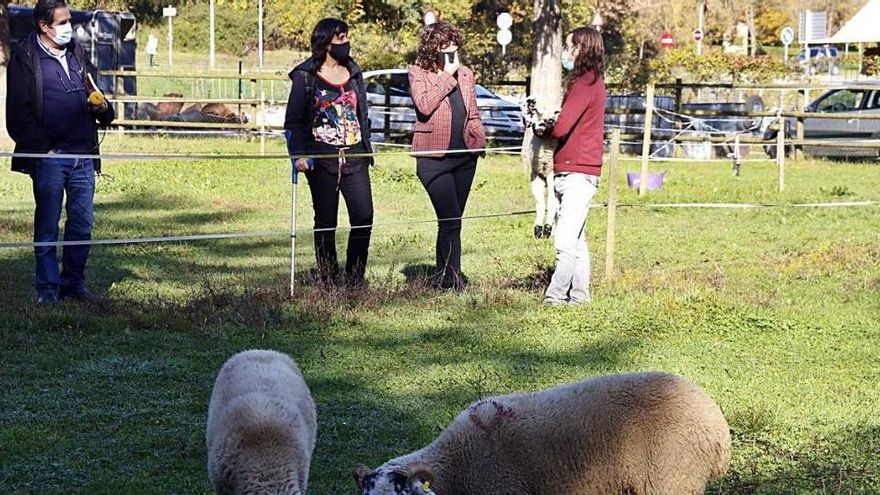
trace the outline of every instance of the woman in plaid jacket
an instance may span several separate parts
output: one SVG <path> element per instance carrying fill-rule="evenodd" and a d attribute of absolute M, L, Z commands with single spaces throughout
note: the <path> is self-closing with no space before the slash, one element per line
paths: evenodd
<path fill-rule="evenodd" d="M 417 157 L 417 175 L 428 193 L 438 218 L 438 232 L 436 248 L 436 270 L 434 276 L 434 287 L 440 290 L 452 289 L 460 292 L 466 288 L 466 278 L 461 271 L 461 221 L 475 173 L 478 156 L 483 155 L 486 139 L 476 102 L 474 73 L 460 64 L 458 52 L 463 40 L 461 32 L 449 24 L 438 22 L 426 27 L 420 37 L 416 63 L 408 68 L 412 97 L 417 113 L 412 148 Z"/>

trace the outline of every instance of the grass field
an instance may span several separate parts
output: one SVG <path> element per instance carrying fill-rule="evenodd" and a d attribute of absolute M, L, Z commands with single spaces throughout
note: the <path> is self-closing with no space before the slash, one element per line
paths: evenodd
<path fill-rule="evenodd" d="M 434 217 L 409 157 L 381 157 L 372 171 L 377 223 L 371 248 L 370 291 L 358 294 L 319 292 L 308 283 L 313 254 L 309 235 L 298 237 L 299 290 L 293 300 L 287 297 L 289 169 L 285 161 L 110 161 L 104 165 L 109 178 L 98 183 L 95 238 L 111 238 L 269 230 L 281 235 L 266 238 L 92 248 L 88 275 L 91 286 L 107 300 L 93 307 L 64 303 L 52 309 L 33 304 L 31 251 L 0 249 L 0 460 L 0 493 L 208 493 L 204 427 L 213 379 L 222 362 L 237 350 L 266 347 L 290 353 L 300 363 L 318 406 L 319 434 L 313 461 L 310 494 L 355 493 L 350 470 L 359 461 L 372 466 L 426 444 L 469 402 L 494 394 L 533 390 L 601 374 L 646 370 L 680 373 L 702 386 L 722 407 L 733 430 L 733 463 L 727 476 L 710 488 L 713 493 L 879 493 L 880 485 L 880 207 L 843 208 L 685 209 L 652 208 L 652 202 L 796 202 L 880 200 L 880 169 L 875 165 L 807 161 L 789 164 L 787 191 L 777 194 L 774 165 L 745 163 L 742 177 L 733 177 L 728 164 L 654 164 L 669 175 L 664 187 L 641 200 L 621 182 L 617 237 L 617 277 L 604 282 L 605 210 L 593 209 L 588 220 L 594 279 L 593 303 L 585 307 L 543 307 L 540 294 L 553 262 L 552 243 L 530 239 L 530 215 L 466 221 L 463 263 L 472 284 L 465 295 L 431 293 L 419 281 L 433 260 Z M 515 157 L 494 156 L 481 162 L 467 212 L 473 215 L 528 210 L 532 205 L 526 178 Z M 0 242 L 28 241 L 33 220 L 29 179 L 0 169 Z M 109 136 L 103 151 L 255 151 L 259 143 L 238 140 L 120 139 Z M 310 227 L 309 193 L 302 185 L 298 226 Z M 608 181 L 603 182 L 597 201 L 605 202 Z"/>

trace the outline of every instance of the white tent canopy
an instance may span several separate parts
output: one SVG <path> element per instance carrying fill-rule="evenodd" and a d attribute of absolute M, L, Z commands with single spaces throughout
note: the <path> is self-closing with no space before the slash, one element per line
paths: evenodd
<path fill-rule="evenodd" d="M 863 8 L 856 13 L 854 17 L 847 22 L 836 34 L 824 41 L 824 43 L 854 44 L 863 43 L 880 42 L 880 29 L 877 25 L 880 20 L 880 0 L 870 0 Z"/>

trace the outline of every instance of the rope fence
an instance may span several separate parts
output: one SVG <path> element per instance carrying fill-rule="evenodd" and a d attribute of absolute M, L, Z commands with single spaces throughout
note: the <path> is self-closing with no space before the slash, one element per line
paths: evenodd
<path fill-rule="evenodd" d="M 494 219 L 534 215 L 534 210 L 501 212 L 437 219 L 419 219 L 322 229 L 301 229 L 296 227 L 297 172 L 292 171 L 290 231 L 272 230 L 241 232 L 227 232 L 72 241 L 34 242 L 0 242 L 0 250 L 13 250 L 32 249 L 36 247 L 93 246 L 119 246 L 139 244 L 186 243 L 218 240 L 289 237 L 291 241 L 290 268 L 290 288 L 293 295 L 295 276 L 296 237 L 304 235 L 312 235 L 322 232 L 349 232 L 359 229 L 386 229 L 390 227 L 405 227 L 454 221 L 471 221 L 481 219 Z M 617 189 L 619 163 L 636 160 L 644 162 L 645 157 L 637 158 L 620 157 L 621 133 L 618 128 L 612 132 L 610 159 L 608 163 L 609 175 L 609 195 L 607 204 L 592 204 L 591 208 L 607 209 L 606 250 L 606 278 L 611 279 L 614 273 L 614 253 L 616 212 L 617 208 L 637 208 L 649 210 L 666 209 L 727 209 L 732 210 L 774 208 L 843 208 L 880 206 L 880 201 L 863 201 L 808 203 L 617 203 Z M 174 159 L 183 160 L 291 160 L 295 158 L 339 158 L 336 154 L 313 154 L 301 157 L 293 157 L 285 153 L 264 154 L 226 153 L 152 153 L 60 154 L 53 155 L 38 153 L 16 153 L 0 150 L 0 157 L 89 159 L 154 161 Z M 477 153 L 519 153 L 521 146 L 470 149 L 449 150 L 448 154 Z M 351 153 L 346 157 L 417 156 L 430 153 L 416 153 L 401 149 L 366 153 Z M 685 161 L 681 159 L 669 159 L 669 161 Z M 652 161 L 662 161 L 658 157 Z M 645 175 L 642 170 L 643 185 Z"/>
<path fill-rule="evenodd" d="M 735 175 L 739 175 L 742 163 L 772 162 L 778 166 L 777 185 L 779 193 L 785 191 L 785 164 L 788 148 L 799 150 L 806 146 L 871 150 L 880 153 L 880 139 L 852 140 L 804 139 L 803 119 L 814 118 L 880 120 L 880 115 L 846 114 L 818 114 L 814 112 L 742 112 L 733 117 L 722 115 L 691 115 L 654 106 L 654 84 L 647 88 L 643 125 L 606 124 L 605 129 L 610 133 L 609 188 L 608 202 L 591 206 L 608 210 L 606 236 L 606 278 L 613 277 L 616 212 L 617 208 L 668 209 L 843 208 L 880 206 L 880 201 L 862 201 L 811 203 L 617 203 L 618 167 L 620 163 L 638 161 L 642 165 L 639 177 L 639 196 L 646 195 L 650 162 L 732 163 Z M 256 133 L 261 139 L 261 153 L 143 153 L 57 154 L 0 152 L 0 157 L 39 159 L 48 157 L 66 159 L 95 159 L 125 161 L 204 160 L 250 160 L 337 159 L 337 154 L 311 154 L 294 157 L 286 153 L 265 153 L 265 137 L 280 137 L 281 127 L 258 123 L 177 122 L 161 120 L 123 120 L 112 125 L 125 133 L 185 135 Z M 329 231 L 349 232 L 359 229 L 383 229 L 395 226 L 408 227 L 439 222 L 516 217 L 535 214 L 534 210 L 501 212 L 441 219 L 421 219 L 325 229 L 298 229 L 296 223 L 297 171 L 292 171 L 290 230 L 215 233 L 46 242 L 1 242 L 0 250 L 31 249 L 36 247 L 94 245 L 110 246 L 255 238 L 291 238 L 291 294 L 294 286 L 296 236 Z M 245 105 L 264 108 L 269 101 L 265 97 L 248 99 L 207 99 L 128 97 L 110 98 L 119 105 L 157 102 Z M 689 143 L 730 150 L 727 158 L 690 158 L 659 156 L 671 146 Z M 434 152 L 412 152 L 408 144 L 377 141 L 374 146 L 390 148 L 366 153 L 346 153 L 347 158 L 407 156 L 431 156 Z M 494 146 L 477 149 L 449 150 L 447 154 L 479 153 L 520 156 L 523 146 Z M 743 157 L 744 150 L 756 146 L 775 149 L 776 157 L 748 159 Z M 642 146 L 642 154 L 636 157 L 621 157 L 621 145 Z M 227 79 L 274 80 L 284 76 L 263 74 L 254 76 L 228 75 Z M 754 136 L 772 124 L 779 126 L 776 138 L 771 140 Z M 786 119 L 797 119 L 797 137 L 793 139 L 786 136 Z M 719 127 L 717 123 L 735 123 L 737 130 L 729 131 Z M 641 133 L 642 141 L 623 141 L 621 136 L 636 136 Z M 673 128 L 654 128 L 654 118 Z M 394 113 L 382 110 L 388 132 L 388 118 Z M 122 72 L 119 77 L 137 75 Z"/>

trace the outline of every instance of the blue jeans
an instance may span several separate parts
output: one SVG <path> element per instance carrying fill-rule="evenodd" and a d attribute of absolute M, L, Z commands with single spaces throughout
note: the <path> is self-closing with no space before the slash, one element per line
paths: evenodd
<path fill-rule="evenodd" d="M 93 203 L 95 187 L 95 172 L 92 160 L 42 158 L 31 175 L 36 206 L 34 220 L 34 242 L 57 242 L 62 205 L 65 192 L 67 196 L 66 210 L 67 216 L 64 228 L 64 241 L 90 240 L 93 224 Z M 74 289 L 84 287 L 84 271 L 90 249 L 88 245 L 64 246 L 62 255 L 63 269 L 60 274 L 55 246 L 40 246 L 34 248 L 36 261 L 35 284 L 38 295 L 57 295 L 60 287 Z"/>

